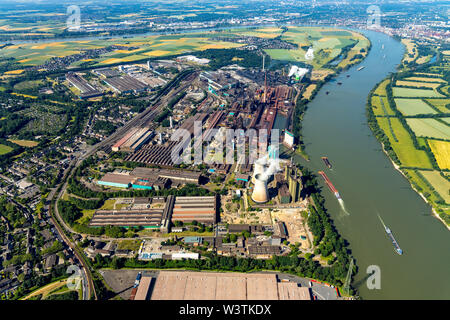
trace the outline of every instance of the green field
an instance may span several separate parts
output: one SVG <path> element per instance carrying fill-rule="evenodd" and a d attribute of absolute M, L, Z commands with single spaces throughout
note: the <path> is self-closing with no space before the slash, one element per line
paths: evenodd
<path fill-rule="evenodd" d="M 450 111 L 450 99 L 426 99 L 426 101 L 430 103 L 437 108 L 440 112 L 445 113 L 449 113 Z M 449 105 L 449 107 L 446 107 L 446 105 Z"/>
<path fill-rule="evenodd" d="M 374 94 L 384 96 L 386 96 L 386 87 L 390 82 L 390 80 L 388 79 L 386 79 L 380 83 L 374 92 Z"/>
<path fill-rule="evenodd" d="M 129 38 L 117 37 L 105 40 L 60 41 L 40 43 L 25 43 L 13 45 L 0 49 L 0 55 L 6 58 L 13 58 L 24 66 L 33 66 L 42 64 L 53 57 L 62 57 L 78 53 L 84 50 L 99 48 L 114 45 L 120 45 L 126 48 L 109 52 L 97 58 L 78 61 L 74 62 L 70 67 L 77 67 L 85 63 L 96 66 L 142 60 L 149 58 L 161 57 L 211 49 L 218 49 L 233 48 L 245 45 L 245 43 L 226 42 L 211 38 L 250 36 L 266 38 L 275 38 L 281 34 L 281 28 L 255 28 L 233 29 L 226 31 L 218 31 L 198 33 L 165 35 L 143 36 Z M 321 67 L 340 55 L 344 47 L 354 44 L 347 59 L 338 65 L 356 62 L 348 60 L 356 54 L 364 53 L 359 50 L 363 49 L 367 52 L 369 41 L 360 34 L 354 32 L 316 27 L 289 27 L 288 31 L 282 34 L 282 39 L 297 44 L 299 48 L 294 50 L 280 49 L 269 49 L 265 51 L 274 59 L 306 62 L 316 68 Z M 310 47 L 314 48 L 314 58 L 311 62 L 305 59 L 306 50 Z"/>
<path fill-rule="evenodd" d="M 290 61 L 300 61 L 310 64 L 316 68 L 322 67 L 326 64 L 340 55 L 344 47 L 354 44 L 354 46 L 350 51 L 349 55 L 354 55 L 360 52 L 361 49 L 367 49 L 369 43 L 367 39 L 359 34 L 352 32 L 341 30 L 337 30 L 314 27 L 289 27 L 287 31 L 282 35 L 282 40 L 297 44 L 299 48 L 290 50 L 284 49 L 266 49 L 265 52 L 270 55 L 272 59 Z M 314 58 L 310 61 L 306 60 L 305 54 L 309 47 L 314 48 Z M 349 62 L 345 61 L 343 67 Z"/>
<path fill-rule="evenodd" d="M 392 88 L 394 97 L 445 97 L 435 90 L 419 89 L 403 88 L 399 87 L 394 87 Z"/>
<path fill-rule="evenodd" d="M 411 116 L 421 114 L 437 114 L 438 112 L 436 111 L 420 99 L 406 99 L 398 98 L 394 100 L 398 110 L 404 115 L 407 116 Z"/>
<path fill-rule="evenodd" d="M 420 172 L 425 178 L 433 187 L 439 195 L 443 198 L 446 203 L 450 204 L 450 183 L 448 180 L 441 176 L 439 171 L 429 171 L 421 170 Z"/>
<path fill-rule="evenodd" d="M 391 144 L 394 150 L 402 165 L 408 167 L 415 167 L 431 169 L 432 165 L 425 151 L 419 150 L 415 148 L 411 137 L 407 130 L 402 125 L 398 118 L 390 118 L 390 119 L 394 133 L 398 140 L 398 142 L 395 141 L 389 128 L 388 119 L 381 117 L 377 117 L 377 122 L 380 127 L 388 137 Z"/>
<path fill-rule="evenodd" d="M 14 149 L 12 148 L 11 147 L 6 145 L 0 144 L 0 155 L 3 155 L 8 153 L 12 151 Z"/>
<path fill-rule="evenodd" d="M 395 115 L 395 113 L 390 106 L 389 101 L 388 103 L 387 97 L 383 96 L 374 96 L 376 95 L 372 96 L 372 102 L 371 102 L 374 113 L 374 114 L 378 116 Z"/>
<path fill-rule="evenodd" d="M 434 138 L 450 140 L 450 126 L 444 124 L 434 119 L 426 118 L 408 118 L 406 120 L 411 129 L 415 134 L 417 136 Z M 445 119 L 448 121 L 448 118 L 442 118 Z"/>
<path fill-rule="evenodd" d="M 426 178 L 417 171 L 413 170 L 404 170 L 407 175 L 415 187 L 419 189 L 418 191 L 424 193 L 428 193 L 428 199 L 433 202 L 435 203 L 440 200 L 439 199 L 430 188 L 424 179 Z M 421 171 L 424 172 L 424 170 Z"/>

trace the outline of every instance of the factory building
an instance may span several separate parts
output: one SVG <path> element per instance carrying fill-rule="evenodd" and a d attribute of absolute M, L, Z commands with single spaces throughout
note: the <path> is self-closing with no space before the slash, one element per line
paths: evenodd
<path fill-rule="evenodd" d="M 190 223 L 193 221 L 195 221 L 206 224 L 212 224 L 216 223 L 217 219 L 217 215 L 218 199 L 216 196 L 205 196 L 203 197 L 176 197 L 173 210 L 172 217 L 172 222 L 179 221 L 186 223 Z"/>
<path fill-rule="evenodd" d="M 170 182 L 168 179 L 159 177 L 143 178 L 139 176 L 134 175 L 129 172 L 125 172 L 118 173 L 114 172 L 105 174 L 101 179 L 97 181 L 97 184 L 102 185 L 107 187 L 128 188 L 140 189 L 153 190 L 160 190 L 168 188 L 170 186 Z"/>
<path fill-rule="evenodd" d="M 263 274 L 200 272 L 160 271 L 154 282 L 153 289 L 148 283 L 153 283 L 151 280 L 141 281 L 138 288 L 139 297 L 145 297 L 145 299 L 158 300 L 311 300 L 311 295 L 309 287 L 299 287 L 298 283 L 290 282 L 281 282 L 275 274 Z M 137 300 L 138 294 L 135 295 Z"/>
<path fill-rule="evenodd" d="M 119 76 L 120 74 L 117 70 L 109 68 L 99 68 L 101 69 L 96 69 L 92 71 L 97 75 L 102 77 L 103 78 L 109 78 Z"/>
<path fill-rule="evenodd" d="M 134 128 L 129 131 L 126 135 L 115 144 L 112 148 L 113 151 L 118 151 L 133 152 L 138 150 L 153 137 L 153 132 L 149 128 L 145 127 L 143 128 Z"/>
<path fill-rule="evenodd" d="M 142 179 L 153 179 L 156 177 L 160 178 L 169 179 L 176 182 L 188 184 L 190 183 L 195 184 L 199 184 L 201 175 L 201 172 L 183 170 L 167 169 L 158 169 L 154 168 L 136 167 L 131 173 L 131 175 L 138 177 Z"/>
<path fill-rule="evenodd" d="M 138 93 L 147 90 L 148 86 L 144 83 L 128 75 L 121 75 L 104 79 L 104 82 L 109 86 L 115 91 L 119 93 Z"/>
<path fill-rule="evenodd" d="M 287 184 L 283 183 L 278 189 L 279 202 L 282 204 L 287 204 L 291 203 L 291 194 L 289 190 L 289 188 Z"/>
<path fill-rule="evenodd" d="M 145 228 L 160 228 L 163 213 L 163 209 L 125 209 L 123 210 L 97 210 L 94 214 L 89 224 L 90 227 L 94 227 L 109 226 L 107 225 L 126 227 L 141 226 Z"/>
<path fill-rule="evenodd" d="M 285 176 L 287 181 L 288 181 L 289 190 L 291 197 L 291 202 L 294 203 L 300 200 L 300 192 L 302 187 L 301 180 L 301 173 L 296 166 L 286 166 Z"/>
<path fill-rule="evenodd" d="M 72 85 L 78 89 L 81 93 L 79 96 L 80 99 L 85 99 L 100 96 L 103 94 L 95 88 L 87 81 L 81 76 L 75 73 L 69 72 L 66 76 L 67 81 Z"/>
<path fill-rule="evenodd" d="M 148 144 L 142 147 L 141 149 L 125 158 L 126 161 L 139 162 L 139 163 L 169 167 L 173 166 L 172 155 L 171 156 L 172 149 L 176 142 L 171 142 L 168 146 L 162 145 L 154 145 Z"/>
<path fill-rule="evenodd" d="M 97 181 L 97 184 L 110 187 L 126 188 L 130 187 L 134 179 L 135 178 L 129 175 L 129 174 L 107 173 L 101 179 Z"/>
<path fill-rule="evenodd" d="M 143 189 L 152 190 L 152 189 L 159 190 L 168 188 L 175 183 L 176 184 L 199 184 L 201 176 L 201 172 L 180 170 L 146 168 L 136 167 L 133 171 L 117 170 L 111 173 L 107 173 L 99 180 L 96 182 L 100 185 L 111 187 Z"/>
<path fill-rule="evenodd" d="M 286 130 L 285 129 L 284 134 L 283 144 L 290 148 L 293 148 L 295 139 L 294 135 L 290 132 Z"/>

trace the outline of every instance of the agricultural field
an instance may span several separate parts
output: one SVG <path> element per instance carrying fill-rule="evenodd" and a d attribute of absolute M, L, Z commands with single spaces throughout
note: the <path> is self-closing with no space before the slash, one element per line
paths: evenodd
<path fill-rule="evenodd" d="M 408 167 L 415 167 L 431 169 L 432 165 L 425 151 L 417 150 L 414 145 L 411 137 L 407 130 L 403 126 L 398 118 L 390 118 L 391 124 L 395 135 L 399 142 L 396 142 L 390 130 L 388 122 L 388 118 L 382 117 L 377 117 L 378 124 L 388 137 L 391 144 L 402 165 Z"/>
<path fill-rule="evenodd" d="M 373 111 L 376 116 L 382 116 L 391 115 L 391 116 L 395 115 L 395 113 L 390 106 L 389 101 L 388 103 L 387 97 L 383 96 L 378 96 L 374 95 L 371 99 L 371 103 Z"/>
<path fill-rule="evenodd" d="M 312 93 L 315 89 L 318 86 L 315 84 L 310 84 L 305 90 L 303 93 L 303 97 L 306 99 L 309 99 L 311 97 Z"/>
<path fill-rule="evenodd" d="M 0 155 L 3 155 L 8 153 L 12 151 L 14 149 L 12 148 L 11 147 L 6 145 L 0 144 Z"/>
<path fill-rule="evenodd" d="M 390 82 L 390 80 L 389 79 L 385 79 L 380 83 L 374 92 L 374 94 L 382 96 L 386 96 L 386 87 Z"/>
<path fill-rule="evenodd" d="M 410 77 L 404 78 L 404 80 L 411 81 L 428 82 L 445 83 L 446 83 L 446 81 L 440 78 L 435 78 L 425 77 L 413 76 L 415 77 Z"/>
<path fill-rule="evenodd" d="M 357 54 L 365 56 L 370 42 L 361 35 L 355 32 L 315 27 L 289 27 L 288 31 L 283 34 L 280 28 L 271 27 L 255 29 L 251 28 L 197 33 L 163 35 L 139 36 L 130 38 L 116 37 L 108 39 L 46 42 L 16 44 L 0 49 L 0 55 L 6 58 L 15 58 L 22 68 L 4 73 L 9 76 L 16 76 L 24 71 L 23 68 L 41 65 L 48 60 L 54 57 L 62 57 L 79 53 L 85 50 L 102 48 L 113 45 L 118 45 L 129 48 L 112 51 L 95 58 L 82 60 L 72 63 L 71 67 L 78 67 L 86 63 L 91 66 L 101 66 L 182 54 L 210 49 L 223 49 L 240 47 L 246 44 L 222 41 L 218 38 L 225 37 L 254 36 L 264 38 L 275 38 L 282 33 L 282 39 L 299 45 L 298 49 L 293 50 L 281 49 L 267 49 L 266 52 L 274 59 L 290 61 L 299 61 L 311 64 L 314 68 L 319 69 L 334 59 L 340 56 L 343 48 L 349 45 L 354 45 L 347 55 L 337 66 L 344 67 L 349 63 L 354 63 L 359 59 L 350 60 Z M 314 48 L 314 60 L 306 61 L 305 54 L 309 47 Z"/>
<path fill-rule="evenodd" d="M 420 171 L 419 171 L 424 177 L 433 187 L 439 195 L 443 198 L 446 203 L 450 204 L 450 183 L 446 178 L 442 177 L 439 171 L 428 171 L 422 170 Z"/>
<path fill-rule="evenodd" d="M 17 59 L 17 61 L 25 66 L 33 66 L 42 64 L 47 60 L 53 57 L 62 57 L 79 53 L 83 50 L 96 49 L 114 45 L 119 45 L 129 47 L 139 47 L 139 49 L 127 50 L 117 50 L 106 54 L 89 62 L 95 64 L 105 64 L 127 62 L 141 60 L 151 57 L 158 57 L 214 48 L 234 48 L 244 45 L 235 43 L 210 40 L 207 38 L 219 35 L 211 33 L 209 34 L 169 35 L 141 37 L 137 37 L 130 39 L 117 38 L 106 40 L 89 40 L 48 42 L 39 44 L 33 43 L 26 43 L 18 45 L 9 46 L 0 50 L 0 54 L 6 58 L 13 57 Z"/>
<path fill-rule="evenodd" d="M 436 111 L 422 100 L 420 99 L 406 99 L 398 98 L 394 100 L 397 108 L 403 115 L 408 116 L 412 116 L 420 114 L 437 114 L 438 112 Z"/>
<path fill-rule="evenodd" d="M 38 145 L 40 143 L 36 141 L 26 140 L 16 140 L 10 139 L 7 141 L 9 141 L 23 147 L 34 147 Z"/>
<path fill-rule="evenodd" d="M 441 85 L 442 84 L 437 83 L 425 82 L 407 81 L 403 80 L 397 80 L 396 82 L 396 86 L 419 87 L 418 88 L 424 87 L 427 88 L 435 89 Z"/>
<path fill-rule="evenodd" d="M 340 55 L 344 47 L 354 44 L 354 47 L 350 50 L 348 58 L 343 60 L 338 65 L 342 67 L 349 63 L 349 61 L 355 54 L 366 54 L 369 43 L 367 39 L 358 33 L 342 30 L 328 29 L 316 27 L 290 27 L 282 36 L 282 40 L 297 44 L 298 48 L 294 50 L 280 49 L 268 49 L 264 50 L 274 59 L 289 61 L 298 61 L 310 64 L 315 68 L 320 68 Z M 306 60 L 305 54 L 310 46 L 314 51 L 314 58 L 310 61 Z"/>
<path fill-rule="evenodd" d="M 394 97 L 444 97 L 443 95 L 434 90 L 420 89 L 405 88 L 399 87 L 393 87 L 392 89 Z"/>
<path fill-rule="evenodd" d="M 438 164 L 439 167 L 444 170 L 446 169 L 450 170 L 450 142 L 448 141 L 434 140 L 428 139 L 428 144 L 430 147 Z"/>
<path fill-rule="evenodd" d="M 409 126 L 416 136 L 426 137 L 440 139 L 450 140 L 450 126 L 443 123 L 435 119 L 429 118 L 408 118 L 406 120 Z"/>
<path fill-rule="evenodd" d="M 239 29 L 237 32 L 245 36 L 251 36 L 265 38 L 274 38 L 280 35 L 282 31 L 282 29 L 281 28 L 271 27 L 266 27 L 268 28 L 263 28 L 252 30 L 242 32 L 241 33 Z M 235 30 L 231 30 L 232 33 Z"/>
<path fill-rule="evenodd" d="M 450 99 L 425 99 L 426 101 L 430 103 L 441 112 L 444 113 L 449 113 L 450 111 Z"/>
<path fill-rule="evenodd" d="M 407 169 L 408 170 L 404 170 L 406 174 L 410 180 L 416 188 L 419 188 L 419 191 L 423 193 L 428 193 L 428 199 L 434 203 L 435 203 L 440 200 L 430 188 L 428 184 L 428 182 L 425 178 L 419 171 L 415 170 Z"/>

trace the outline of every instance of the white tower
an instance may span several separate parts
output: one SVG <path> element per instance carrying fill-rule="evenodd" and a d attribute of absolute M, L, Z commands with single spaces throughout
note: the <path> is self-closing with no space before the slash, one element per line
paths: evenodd
<path fill-rule="evenodd" d="M 263 175 L 262 174 L 258 174 L 255 176 L 255 180 L 254 189 L 251 197 L 254 202 L 259 203 L 264 203 L 268 201 L 269 200 L 269 196 L 267 186 L 267 177 L 263 177 Z"/>

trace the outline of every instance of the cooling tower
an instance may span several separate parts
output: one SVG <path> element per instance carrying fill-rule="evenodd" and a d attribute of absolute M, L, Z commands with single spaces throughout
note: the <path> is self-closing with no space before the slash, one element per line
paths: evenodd
<path fill-rule="evenodd" d="M 256 178 L 255 178 L 257 174 L 262 174 L 266 169 L 266 162 L 264 158 L 261 158 L 256 161 L 255 160 L 254 167 L 254 172 L 252 178 L 252 183 L 254 183 L 255 185 Z"/>
<path fill-rule="evenodd" d="M 254 202 L 259 203 L 264 203 L 268 201 L 269 200 L 269 196 L 267 186 L 267 179 L 264 179 L 261 174 L 260 175 L 259 173 L 255 175 L 255 180 L 254 189 L 251 197 Z"/>

